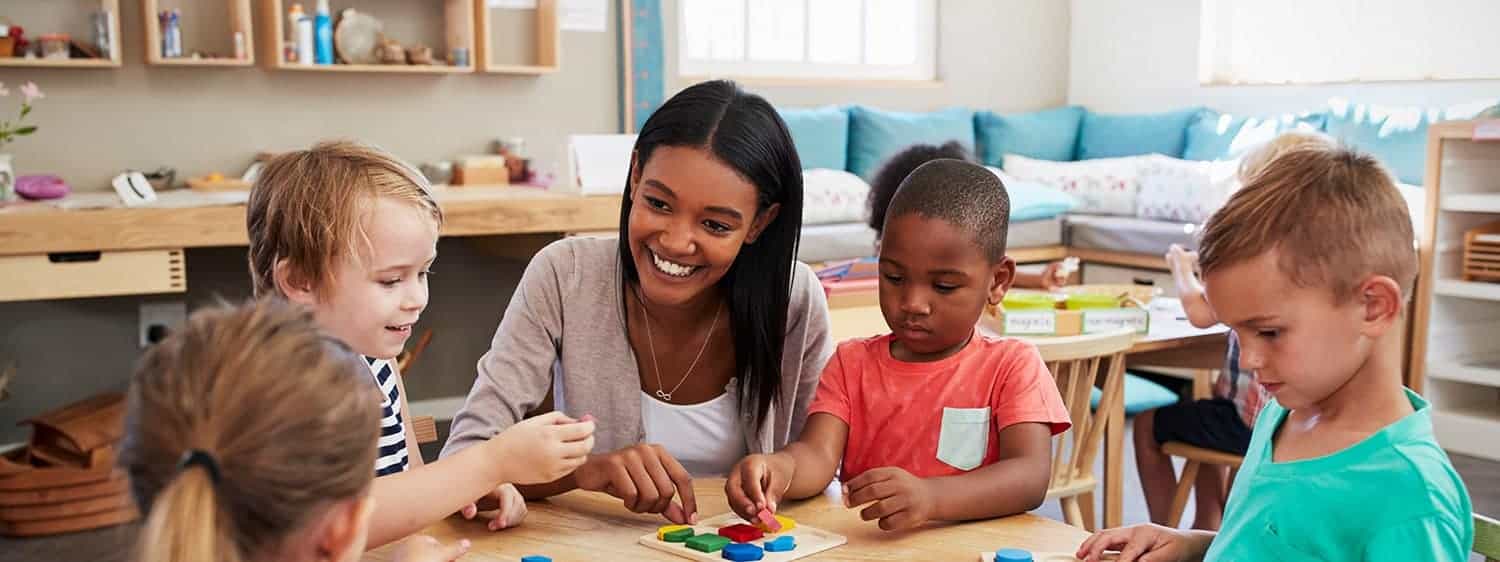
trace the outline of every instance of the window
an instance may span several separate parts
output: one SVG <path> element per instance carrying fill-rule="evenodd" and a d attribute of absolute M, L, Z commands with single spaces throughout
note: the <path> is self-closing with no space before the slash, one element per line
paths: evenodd
<path fill-rule="evenodd" d="M 935 79 L 936 31 L 936 0 L 678 0 L 679 73 L 685 76 L 710 76 L 839 79 L 928 80 Z"/>
<path fill-rule="evenodd" d="M 1479 79 L 1500 78 L 1500 33 L 1494 32 L 1494 23 L 1500 20 L 1500 3 L 1492 0 L 1254 0 L 1202 0 L 1199 81 L 1220 84 L 1293 83 L 1449 79 Z"/>

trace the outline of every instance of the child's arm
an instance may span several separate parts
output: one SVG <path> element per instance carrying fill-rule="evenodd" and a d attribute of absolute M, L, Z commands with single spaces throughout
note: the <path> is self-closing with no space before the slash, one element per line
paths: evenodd
<path fill-rule="evenodd" d="M 1077 257 L 1070 257 L 1064 260 L 1048 263 L 1040 274 L 1033 274 L 1017 270 L 1013 286 L 1021 288 L 1041 289 L 1050 291 L 1058 289 L 1067 284 L 1073 272 L 1077 269 L 1078 261 Z"/>
<path fill-rule="evenodd" d="M 743 518 L 752 521 L 762 508 L 774 512 L 783 498 L 801 499 L 815 495 L 825 489 L 832 480 L 841 460 L 850 428 L 846 422 L 830 413 L 820 412 L 811 415 L 800 437 L 782 450 L 770 455 L 750 455 L 741 460 L 731 471 L 725 487 L 726 496 L 732 509 Z"/>
<path fill-rule="evenodd" d="M 1151 524 L 1144 524 L 1097 532 L 1083 542 L 1075 554 L 1076 558 L 1089 562 L 1104 560 L 1103 556 L 1106 550 L 1120 551 L 1119 560 L 1146 560 L 1201 561 L 1217 533 L 1210 531 L 1190 530 L 1184 531 Z"/>
<path fill-rule="evenodd" d="M 404 537 L 456 512 L 493 490 L 502 482 L 535 482 L 552 480 L 577 468 L 592 448 L 594 423 L 590 421 L 575 421 L 558 412 L 522 421 L 494 437 L 423 467 L 376 479 L 371 492 L 377 506 L 368 531 L 369 549 Z"/>
<path fill-rule="evenodd" d="M 1016 423 L 999 431 L 999 460 L 995 463 L 961 475 L 922 479 L 900 468 L 888 467 L 868 471 L 845 483 L 846 502 L 850 507 L 871 503 L 860 512 L 863 520 L 879 520 L 880 529 L 897 530 L 914 528 L 932 520 L 957 521 L 990 518 L 1024 512 L 1039 507 L 1045 498 L 1050 472 L 1051 431 L 1048 425 L 1041 423 Z"/>
<path fill-rule="evenodd" d="M 1171 271 L 1185 314 L 1192 325 L 1199 328 L 1205 328 L 1218 324 L 1218 320 L 1206 300 L 1204 287 L 1196 276 L 1196 270 L 1198 257 L 1196 252 L 1187 251 L 1179 245 L 1172 244 L 1165 257 Z"/>

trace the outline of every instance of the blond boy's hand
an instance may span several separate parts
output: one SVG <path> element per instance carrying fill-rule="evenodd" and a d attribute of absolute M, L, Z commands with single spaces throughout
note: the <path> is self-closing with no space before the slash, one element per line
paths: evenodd
<path fill-rule="evenodd" d="M 578 421 L 557 411 L 520 421 L 493 438 L 500 449 L 500 462 L 505 463 L 505 482 L 524 485 L 553 482 L 571 473 L 586 461 L 593 447 L 595 423 L 588 415 Z"/>
<path fill-rule="evenodd" d="M 403 542 L 396 551 L 393 559 L 398 562 L 450 562 L 456 560 L 466 554 L 472 545 L 469 540 L 464 539 L 448 545 L 444 545 L 434 538 L 426 535 L 415 535 Z"/>
<path fill-rule="evenodd" d="M 1117 562 L 1184 562 L 1202 560 L 1213 537 L 1213 533 L 1199 532 L 1187 532 L 1152 524 L 1106 530 L 1096 533 L 1084 541 L 1075 554 L 1076 557 L 1087 562 L 1096 562 L 1102 559 L 1107 550 L 1119 551 Z"/>
<path fill-rule="evenodd" d="M 795 460 L 787 455 L 754 454 L 744 457 L 730 472 L 725 486 L 726 496 L 732 510 L 748 521 L 755 521 L 758 513 L 763 509 L 774 513 L 790 486 L 795 469 Z"/>
<path fill-rule="evenodd" d="M 526 517 L 528 510 L 524 496 L 511 484 L 506 483 L 500 486 L 474 504 L 465 507 L 460 513 L 466 519 L 471 520 L 479 514 L 480 509 L 488 510 L 493 509 L 497 510 L 496 516 L 487 523 L 488 530 L 496 531 L 519 525 Z"/>

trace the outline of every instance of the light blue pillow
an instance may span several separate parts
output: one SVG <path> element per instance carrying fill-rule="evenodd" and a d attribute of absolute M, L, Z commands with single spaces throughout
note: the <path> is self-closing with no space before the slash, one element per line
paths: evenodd
<path fill-rule="evenodd" d="M 956 140 L 968 150 L 974 151 L 975 141 L 973 112 L 967 109 L 955 108 L 927 113 L 890 112 L 859 106 L 850 107 L 848 170 L 868 181 L 882 163 L 891 156 L 910 145 L 924 143 L 937 145 Z"/>
<path fill-rule="evenodd" d="M 1145 411 L 1162 407 L 1177 403 L 1180 398 L 1177 394 L 1154 382 L 1131 373 L 1126 373 L 1123 388 L 1125 403 L 1124 408 L 1126 415 L 1134 415 Z M 1101 392 L 1098 388 L 1092 390 L 1091 399 L 1091 408 L 1097 408 L 1101 397 Z"/>
<path fill-rule="evenodd" d="M 1039 182 L 1020 180 L 1012 178 L 1003 183 L 1009 196 L 1010 205 L 1009 220 L 1015 222 L 1049 219 L 1068 212 L 1078 205 L 1076 198 L 1065 192 Z"/>
<path fill-rule="evenodd" d="M 1080 106 L 1063 107 L 1021 114 L 1000 114 L 988 111 L 979 112 L 975 116 L 975 126 L 979 157 L 985 165 L 1003 167 L 1003 154 L 1010 153 L 1049 161 L 1073 161 L 1075 154 L 1081 121 L 1085 110 Z"/>
<path fill-rule="evenodd" d="M 1206 110 L 1197 116 L 1187 129 L 1186 144 L 1182 158 L 1186 160 L 1209 161 L 1235 158 L 1289 130 L 1323 131 L 1327 116 L 1326 112 L 1289 113 L 1278 115 L 1258 117 L 1237 116 Z"/>
<path fill-rule="evenodd" d="M 1441 108 L 1393 107 L 1350 103 L 1345 99 L 1335 98 L 1329 101 L 1330 108 L 1326 130 L 1329 135 L 1346 144 L 1373 155 L 1384 163 L 1403 183 L 1422 185 L 1424 180 L 1427 133 L 1428 124 L 1440 121 L 1471 118 L 1495 106 L 1496 99 Z"/>
<path fill-rule="evenodd" d="M 1086 111 L 1082 119 L 1076 156 L 1078 160 L 1157 154 L 1180 158 L 1185 147 L 1186 131 L 1190 122 L 1201 112 L 1203 108 L 1190 108 L 1171 112 L 1148 114 L 1106 114 Z"/>
<path fill-rule="evenodd" d="M 822 168 L 838 170 L 845 170 L 847 163 L 849 131 L 849 115 L 844 108 L 836 106 L 803 109 L 777 108 L 778 112 L 789 129 L 804 170 Z"/>

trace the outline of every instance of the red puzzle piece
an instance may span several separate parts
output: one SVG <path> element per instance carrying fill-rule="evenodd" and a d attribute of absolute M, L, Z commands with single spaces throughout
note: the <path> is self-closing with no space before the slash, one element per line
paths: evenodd
<path fill-rule="evenodd" d="M 718 531 L 719 535 L 730 539 L 738 543 L 745 543 L 762 538 L 764 534 L 760 529 L 750 525 L 744 524 L 730 525 L 732 526 L 721 527 Z"/>

